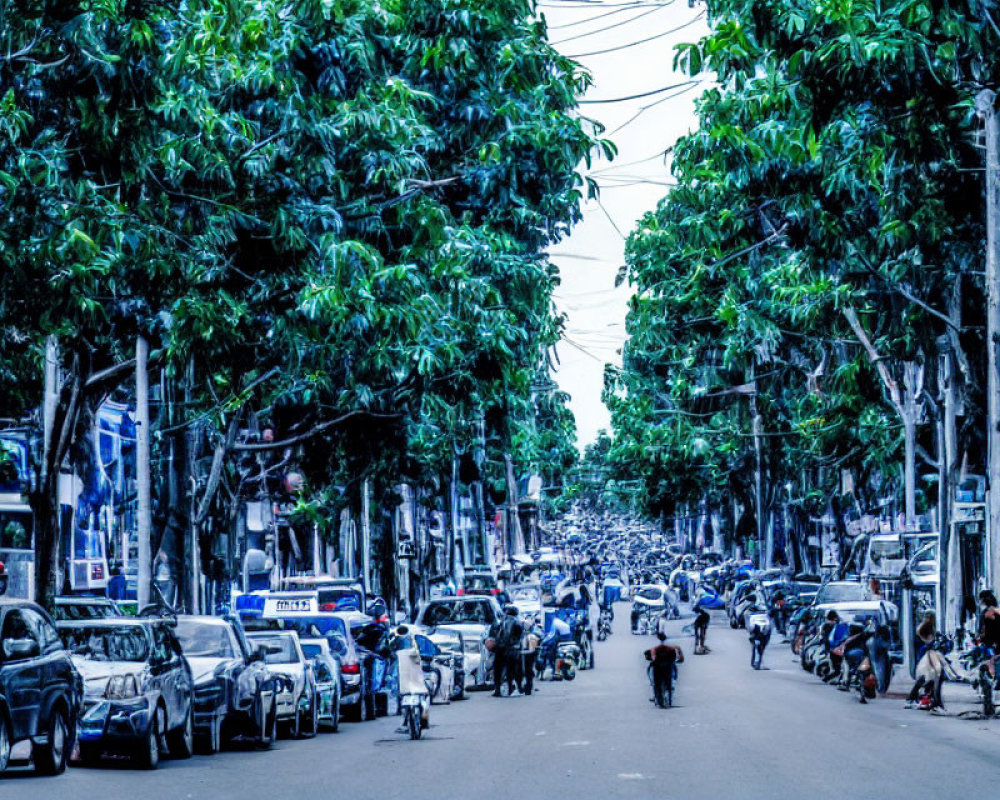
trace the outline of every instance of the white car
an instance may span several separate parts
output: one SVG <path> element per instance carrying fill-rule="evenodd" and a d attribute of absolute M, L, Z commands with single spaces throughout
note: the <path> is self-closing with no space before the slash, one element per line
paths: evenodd
<path fill-rule="evenodd" d="M 484 641 L 487 637 L 490 628 L 501 616 L 502 612 L 498 603 L 492 595 L 473 595 L 432 600 L 421 607 L 414 623 L 425 628 L 433 628 L 456 631 L 462 634 L 465 651 L 465 665 L 467 677 L 475 676 L 474 680 L 481 685 L 483 672 L 480 668 Z"/>
<path fill-rule="evenodd" d="M 277 713 L 279 722 L 285 725 L 290 735 L 295 738 L 305 735 L 310 736 L 317 732 L 319 724 L 319 703 L 312 664 L 303 651 L 297 633 L 290 631 L 257 631 L 246 634 L 252 646 L 264 647 L 265 662 L 273 673 L 282 680 L 277 688 Z"/>

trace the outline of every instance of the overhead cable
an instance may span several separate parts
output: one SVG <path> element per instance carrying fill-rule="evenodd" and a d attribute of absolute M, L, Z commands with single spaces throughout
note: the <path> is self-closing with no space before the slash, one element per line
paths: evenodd
<path fill-rule="evenodd" d="M 556 46 L 564 44 L 568 42 L 595 35 L 629 24 L 637 20 L 655 13 L 661 10 L 665 6 L 658 6 L 653 8 L 628 19 L 617 22 L 595 30 L 577 34 L 561 40 L 550 42 L 551 46 Z"/>
<path fill-rule="evenodd" d="M 656 95 L 682 87 L 698 83 L 698 81 L 692 80 L 688 80 L 683 82 L 666 86 L 661 88 L 641 93 L 623 97 L 594 100 L 585 99 L 578 101 L 581 104 L 605 104 L 630 101 Z"/>
<path fill-rule="evenodd" d="M 701 20 L 705 17 L 705 12 L 702 11 L 692 19 L 685 23 L 672 29 L 650 37 L 626 44 L 591 52 L 579 54 L 570 54 L 565 57 L 573 59 L 577 59 L 619 51 L 623 50 L 659 39 L 663 38 L 693 25 Z"/>
<path fill-rule="evenodd" d="M 573 22 L 556 25 L 547 25 L 547 31 L 559 30 L 574 27 L 597 21 L 597 20 L 622 13 L 637 8 L 645 7 L 650 4 L 644 3 L 636 3 L 613 9 L 613 10 L 591 17 Z M 668 0 L 668 2 L 652 5 L 663 6 L 672 4 L 675 0 Z"/>

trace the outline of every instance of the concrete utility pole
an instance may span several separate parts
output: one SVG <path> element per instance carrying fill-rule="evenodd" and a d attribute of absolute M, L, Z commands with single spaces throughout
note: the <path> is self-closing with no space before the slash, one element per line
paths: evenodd
<path fill-rule="evenodd" d="M 137 338 L 136 349 L 136 428 L 137 482 L 137 525 L 138 547 L 137 600 L 139 609 L 150 603 L 151 577 L 151 497 L 149 399 L 147 364 L 148 360 L 148 342 L 141 335 Z"/>
<path fill-rule="evenodd" d="M 986 156 L 986 211 L 987 247 L 985 288 L 987 297 L 987 364 L 988 376 L 987 399 L 987 436 L 988 454 L 987 477 L 988 488 L 987 503 L 987 551 L 986 578 L 990 586 L 1000 573 L 1000 373 L 1000 266 L 1000 149 L 1000 123 L 997 118 L 995 105 L 996 95 L 992 90 L 983 90 L 976 96 L 976 111 L 984 123 Z"/>
<path fill-rule="evenodd" d="M 370 507 L 370 498 L 371 488 L 369 479 L 365 479 L 362 487 L 361 510 L 362 556 L 362 583 L 367 593 L 371 591 L 371 574 L 370 570 L 371 548 Z"/>

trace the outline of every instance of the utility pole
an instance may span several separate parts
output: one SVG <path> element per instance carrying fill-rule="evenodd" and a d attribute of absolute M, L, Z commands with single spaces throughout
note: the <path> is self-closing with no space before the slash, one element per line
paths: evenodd
<path fill-rule="evenodd" d="M 752 431 L 754 444 L 755 458 L 754 476 L 755 482 L 755 513 L 757 548 L 757 565 L 761 568 L 765 567 L 770 558 L 770 554 L 764 552 L 764 526 L 762 457 L 761 428 L 761 422 L 757 402 L 757 390 L 754 367 L 751 367 L 750 375 L 752 390 L 750 397 L 752 421 Z"/>
<path fill-rule="evenodd" d="M 138 608 L 142 608 L 150 603 L 151 577 L 151 499 L 149 397 L 147 361 L 148 363 L 148 341 L 141 335 L 137 338 L 136 349 L 136 437 L 138 510 L 137 517 L 138 555 L 137 591 Z"/>
<path fill-rule="evenodd" d="M 986 154 L 986 227 L 987 247 L 985 288 L 987 297 L 987 439 L 988 455 L 987 478 L 988 487 L 987 504 L 987 536 L 986 580 L 990 586 L 1000 574 L 1000 373 L 1000 285 L 1000 151 L 1000 123 L 997 118 L 995 105 L 996 95 L 992 90 L 983 90 L 975 97 L 976 110 L 984 125 Z"/>
<path fill-rule="evenodd" d="M 362 556 L 362 583 L 366 592 L 372 592 L 370 567 L 371 547 L 370 512 L 370 479 L 365 479 L 362 487 L 361 510 Z"/>

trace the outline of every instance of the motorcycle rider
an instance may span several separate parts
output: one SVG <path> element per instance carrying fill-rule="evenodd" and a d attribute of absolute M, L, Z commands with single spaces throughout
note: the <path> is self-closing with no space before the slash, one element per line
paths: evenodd
<path fill-rule="evenodd" d="M 708 611 L 703 604 L 704 597 L 700 597 L 694 606 L 693 610 L 696 615 L 693 625 L 694 631 L 694 654 L 705 654 L 710 652 L 705 643 L 707 631 L 710 621 L 710 616 Z"/>
<path fill-rule="evenodd" d="M 554 673 L 559 642 L 567 639 L 572 638 L 572 629 L 568 623 L 559 616 L 553 616 L 550 630 L 543 639 L 541 643 L 541 660 L 539 664 L 540 672 L 544 673 L 545 667 L 551 667 Z"/>
<path fill-rule="evenodd" d="M 944 675 L 943 656 L 934 649 L 936 633 L 936 618 L 934 612 L 927 612 L 916 631 L 919 644 L 917 655 L 917 678 L 905 703 L 905 708 L 912 708 L 918 702 L 922 689 L 929 694 L 929 709 L 943 708 L 941 689 Z"/>
<path fill-rule="evenodd" d="M 666 644 L 667 637 L 665 633 L 658 631 L 657 636 L 659 644 L 643 653 L 646 659 L 651 662 L 654 702 L 658 708 L 665 708 L 665 699 L 672 689 L 674 672 L 676 665 L 684 661 L 683 653 L 680 647 Z"/>
<path fill-rule="evenodd" d="M 753 669 L 758 670 L 762 667 L 763 654 L 769 642 L 771 634 L 771 624 L 765 608 L 759 604 L 751 607 L 748 613 L 746 626 L 751 646 L 751 665 Z"/>

